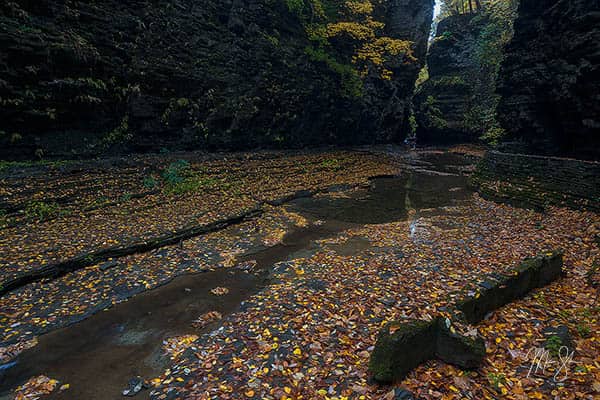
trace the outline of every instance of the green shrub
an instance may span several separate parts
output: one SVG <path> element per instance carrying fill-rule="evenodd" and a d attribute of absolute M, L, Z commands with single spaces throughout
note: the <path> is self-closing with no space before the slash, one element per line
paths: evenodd
<path fill-rule="evenodd" d="M 439 35 L 433 40 L 438 41 L 440 41 L 447 40 L 453 37 L 453 36 L 452 32 L 446 31 Z"/>
<path fill-rule="evenodd" d="M 144 178 L 143 183 L 144 187 L 148 189 L 153 189 L 158 186 L 158 182 L 156 178 L 153 176 L 148 176 Z"/>
<path fill-rule="evenodd" d="M 418 126 L 416 118 L 413 112 L 411 112 L 408 122 L 409 122 L 410 136 L 411 137 L 415 137 Z"/>
<path fill-rule="evenodd" d="M 499 126 L 493 126 L 484 133 L 480 138 L 483 141 L 491 145 L 497 145 L 505 135 L 506 133 L 504 129 Z"/>
<path fill-rule="evenodd" d="M 40 201 L 30 201 L 26 206 L 24 211 L 26 216 L 29 220 L 33 220 L 42 221 L 59 216 L 64 214 L 59 205 L 55 202 L 47 203 Z"/>
<path fill-rule="evenodd" d="M 105 135 L 102 139 L 101 143 L 102 147 L 107 148 L 114 144 L 123 143 L 131 139 L 132 135 L 129 131 L 129 116 L 125 115 L 118 126 L 110 132 Z"/>
<path fill-rule="evenodd" d="M 194 173 L 179 182 L 168 186 L 166 188 L 167 193 L 174 194 L 178 195 L 188 193 L 194 193 L 199 191 L 202 189 L 208 188 L 216 186 L 219 182 L 218 180 L 212 177 L 208 177 L 201 173 Z"/>
<path fill-rule="evenodd" d="M 326 159 L 328 160 L 324 160 L 321 164 L 321 166 L 327 169 L 334 170 L 336 171 L 341 169 L 341 165 L 339 160 L 337 159 Z"/>
<path fill-rule="evenodd" d="M 161 176 L 164 182 L 164 190 L 166 193 L 179 195 L 180 194 L 197 192 L 202 189 L 216 186 L 219 182 L 216 178 L 208 176 L 203 171 L 193 171 L 189 163 L 183 159 L 170 163 L 169 166 L 163 170 Z M 145 179 L 145 184 L 151 185 L 151 183 L 158 184 L 152 176 Z"/>
<path fill-rule="evenodd" d="M 341 93 L 344 97 L 351 98 L 360 98 L 363 94 L 363 83 L 356 69 L 351 65 L 338 62 L 333 56 L 329 54 L 321 47 L 315 48 L 311 46 L 307 46 L 305 49 L 305 54 L 313 61 L 325 63 L 329 69 L 340 76 L 342 89 L 341 88 Z"/>
<path fill-rule="evenodd" d="M 490 383 L 495 390 L 499 392 L 501 391 L 501 386 L 502 386 L 507 383 L 506 382 L 506 378 L 504 374 L 500 373 L 489 373 L 487 377 Z"/>
<path fill-rule="evenodd" d="M 560 349 L 563 345 L 562 341 L 560 337 L 556 335 L 552 335 L 554 336 L 550 336 L 546 342 L 545 347 L 549 352 L 552 356 L 556 357 L 559 355 Z"/>
<path fill-rule="evenodd" d="M 294 14 L 298 16 L 302 16 L 302 13 L 304 9 L 304 0 L 285 0 L 288 10 Z"/>
<path fill-rule="evenodd" d="M 162 173 L 162 177 L 167 185 L 172 185 L 180 183 L 184 180 L 184 173 L 189 170 L 190 166 L 189 162 L 185 160 L 179 160 L 169 164 L 169 165 Z"/>
<path fill-rule="evenodd" d="M 426 120 L 425 124 L 427 128 L 444 129 L 448 127 L 447 121 L 443 118 L 443 114 L 441 110 L 436 106 L 437 100 L 432 96 L 428 96 L 426 100 L 422 106 Z"/>
<path fill-rule="evenodd" d="M 584 338 L 588 338 L 591 337 L 591 330 L 590 326 L 585 323 L 579 323 L 576 328 L 580 337 Z"/>

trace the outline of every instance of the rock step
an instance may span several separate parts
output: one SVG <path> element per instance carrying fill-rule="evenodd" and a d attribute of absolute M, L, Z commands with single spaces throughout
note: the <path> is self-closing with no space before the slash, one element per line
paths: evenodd
<path fill-rule="evenodd" d="M 389 322 L 380 332 L 369 362 L 369 370 L 376 382 L 383 383 L 393 383 L 401 380 L 412 370 L 422 363 L 435 358 L 464 369 L 476 369 L 481 365 L 486 353 L 484 341 L 481 337 L 471 337 L 460 335 L 453 329 L 451 319 L 438 317 L 430 321 L 412 320 Z M 546 285 L 559 278 L 563 273 L 563 254 L 559 251 L 555 251 L 526 259 L 506 274 L 493 274 L 477 285 L 477 290 L 469 290 L 475 293 L 465 297 L 454 305 L 452 313 L 458 320 L 473 324 L 479 322 L 489 313 L 508 303 L 524 296 L 532 290 Z"/>
<path fill-rule="evenodd" d="M 554 251 L 533 258 L 525 259 L 515 268 L 507 274 L 495 276 L 480 283 L 475 295 L 465 297 L 456 304 L 456 308 L 462 318 L 471 324 L 478 323 L 489 313 L 511 302 L 524 296 L 532 290 L 544 286 L 557 279 L 562 275 L 563 257 L 562 252 Z"/>

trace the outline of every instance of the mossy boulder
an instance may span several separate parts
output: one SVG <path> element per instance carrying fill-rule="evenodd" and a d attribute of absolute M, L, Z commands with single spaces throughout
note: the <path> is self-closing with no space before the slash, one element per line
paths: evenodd
<path fill-rule="evenodd" d="M 395 321 L 388 324 L 381 331 L 370 359 L 369 368 L 374 380 L 381 383 L 390 383 L 400 381 L 413 369 L 422 363 L 431 359 L 438 358 L 447 363 L 466 369 L 474 369 L 480 366 L 486 353 L 484 341 L 480 338 L 472 338 L 460 335 L 452 329 L 450 320 L 444 318 L 437 318 L 431 321 Z"/>
<path fill-rule="evenodd" d="M 370 359 L 369 368 L 376 382 L 389 383 L 400 380 L 418 365 L 434 357 L 436 344 L 436 335 L 438 327 L 438 320 L 428 321 L 411 320 L 409 321 L 397 321 L 391 322 L 384 327 L 378 337 L 377 342 Z"/>
<path fill-rule="evenodd" d="M 452 327 L 450 320 L 439 318 L 438 323 L 435 356 L 446 363 L 451 364 L 464 369 L 477 369 L 481 364 L 486 354 L 486 349 L 484 340 L 480 337 L 469 337 L 456 333 Z"/>
<path fill-rule="evenodd" d="M 486 354 L 485 341 L 479 336 L 472 337 L 459 334 L 452 326 L 452 321 L 447 318 L 439 317 L 430 321 L 409 320 L 389 322 L 380 332 L 369 362 L 369 369 L 375 381 L 382 383 L 393 383 L 401 380 L 413 369 L 425 361 L 435 358 L 464 369 L 477 369 L 482 363 Z M 474 323 L 481 321 L 486 314 L 514 300 L 524 296 L 531 290 L 548 284 L 562 275 L 563 255 L 561 251 L 552 251 L 523 261 L 506 275 L 492 274 L 479 284 L 480 290 L 473 296 L 469 296 L 457 303 L 452 311 L 456 317 Z M 556 337 L 569 337 L 563 331 L 550 331 L 549 335 Z M 555 345 L 557 340 L 553 338 L 550 342 Z"/>

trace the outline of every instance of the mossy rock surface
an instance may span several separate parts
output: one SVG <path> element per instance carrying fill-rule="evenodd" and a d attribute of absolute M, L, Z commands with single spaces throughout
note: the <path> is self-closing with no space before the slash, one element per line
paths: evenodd
<path fill-rule="evenodd" d="M 563 254 L 559 251 L 553 251 L 536 257 L 525 259 L 515 267 L 513 271 L 493 281 L 485 280 L 486 285 L 480 285 L 477 295 L 466 297 L 455 305 L 467 322 L 476 323 L 480 321 L 489 313 L 505 305 L 526 295 L 533 289 L 544 286 L 562 276 Z"/>
<path fill-rule="evenodd" d="M 428 360 L 435 358 L 464 369 L 477 369 L 482 363 L 486 354 L 485 342 L 480 336 L 471 337 L 458 334 L 452 327 L 452 322 L 446 318 L 439 317 L 431 321 L 408 320 L 390 322 L 381 330 L 369 362 L 369 369 L 375 381 L 382 383 L 391 383 L 400 381 L 413 369 Z M 470 323 L 476 323 L 482 320 L 486 314 L 525 295 L 533 289 L 546 285 L 562 275 L 563 253 L 559 251 L 551 251 L 536 257 L 525 259 L 506 275 L 492 274 L 480 284 L 481 290 L 474 296 L 469 296 L 456 303 L 453 312 L 456 318 L 463 319 Z"/>
<path fill-rule="evenodd" d="M 399 382 L 412 370 L 424 362 L 434 358 L 438 358 L 447 363 L 466 369 L 473 369 L 479 367 L 485 356 L 485 344 L 481 338 L 470 338 L 458 334 L 451 328 L 450 321 L 444 318 L 438 318 L 431 321 L 395 321 L 390 323 L 383 328 L 379 336 L 370 360 L 369 367 L 375 381 L 383 383 Z"/>
<path fill-rule="evenodd" d="M 414 320 L 410 321 L 396 321 L 388 323 L 381 331 L 370 359 L 369 368 L 375 380 L 384 383 L 389 383 L 400 380 L 414 368 L 420 364 L 432 358 L 435 352 L 437 324 L 437 320 L 431 321 L 423 321 Z"/>
<path fill-rule="evenodd" d="M 432 0 L 377 3 L 375 12 L 385 25 L 380 35 L 413 43 L 414 63 L 389 61 L 392 76 L 388 80 L 375 73 L 361 79 L 352 62 L 354 51 L 341 44 L 327 46 L 329 57 L 325 60 L 311 56 L 306 49 L 316 46 L 306 30 L 304 17 L 290 9 L 285 1 L 259 0 L 177 0 L 132 2 L 112 0 L 68 1 L 49 0 L 40 2 L 23 1 L 0 4 L 0 69 L 3 73 L 0 82 L 0 159 L 32 159 L 38 157 L 84 158 L 93 155 L 168 150 L 218 149 L 233 150 L 262 147 L 286 147 L 365 144 L 403 140 L 408 128 L 407 116 L 417 75 L 424 63 L 432 15 Z M 337 15 L 344 10 L 344 2 L 325 1 L 323 5 Z M 347 94 L 349 83 L 360 85 L 360 89 Z M 307 8 L 309 2 L 295 1 L 299 8 Z M 350 75 L 359 82 L 349 82 Z"/>

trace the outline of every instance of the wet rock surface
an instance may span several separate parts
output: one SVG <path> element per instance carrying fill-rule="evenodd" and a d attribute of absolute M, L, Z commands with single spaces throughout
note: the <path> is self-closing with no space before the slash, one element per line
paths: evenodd
<path fill-rule="evenodd" d="M 100 399 L 120 397 L 131 376 L 142 376 L 152 385 L 151 398 L 236 398 L 303 397 L 307 398 L 338 397 L 392 398 L 405 390 L 425 399 L 432 391 L 451 397 L 458 389 L 464 397 L 483 398 L 490 391 L 489 374 L 516 374 L 512 392 L 548 394 L 557 387 L 527 386 L 524 354 L 544 340 L 541 330 L 566 311 L 573 317 L 593 301 L 583 273 L 598 254 L 595 244 L 597 216 L 589 212 L 551 208 L 545 214 L 486 201 L 466 189 L 458 174 L 467 163 L 457 161 L 438 170 L 437 153 L 429 152 L 422 157 L 413 153 L 410 165 L 402 165 L 398 178 L 382 178 L 342 191 L 328 192 L 264 210 L 262 215 L 223 230 L 143 254 L 132 255 L 118 259 L 118 264 L 103 272 L 97 264 L 50 282 L 32 284 L 0 299 L 3 346 L 16 341 L 16 363 L 3 371 L 3 386 L 46 384 L 48 379 L 27 380 L 31 375 L 44 373 L 71 386 L 53 393 L 52 399 Z M 505 307 L 479 323 L 472 337 L 481 336 L 489 352 L 476 374 L 468 374 L 435 358 L 418 367 L 402 381 L 402 388 L 374 385 L 366 366 L 381 327 L 391 322 L 406 319 L 429 321 L 449 312 L 453 304 L 478 282 L 491 282 L 490 276 L 511 272 L 505 268 L 548 247 L 564 245 L 567 277 Z M 574 361 L 592 365 L 589 356 L 597 353 L 595 337 L 579 338 L 574 318 L 565 320 L 580 349 Z M 576 379 L 565 381 L 565 393 L 589 393 L 594 372 L 579 371 Z M 40 333 L 37 346 L 25 350 L 21 343 L 31 338 L 32 332 Z M 404 211 L 381 218 L 401 197 Z M 449 335 L 444 348 L 462 347 L 465 343 Z M 588 318 L 590 332 L 596 332 L 597 320 Z M 459 365 L 469 365 L 471 357 L 452 361 Z M 182 276 L 168 283 L 174 276 L 200 271 L 204 273 Z M 457 157 L 440 155 L 446 162 Z M 464 335 L 463 327 L 455 326 L 458 333 Z M 315 204 L 325 205 L 321 214 Z"/>

